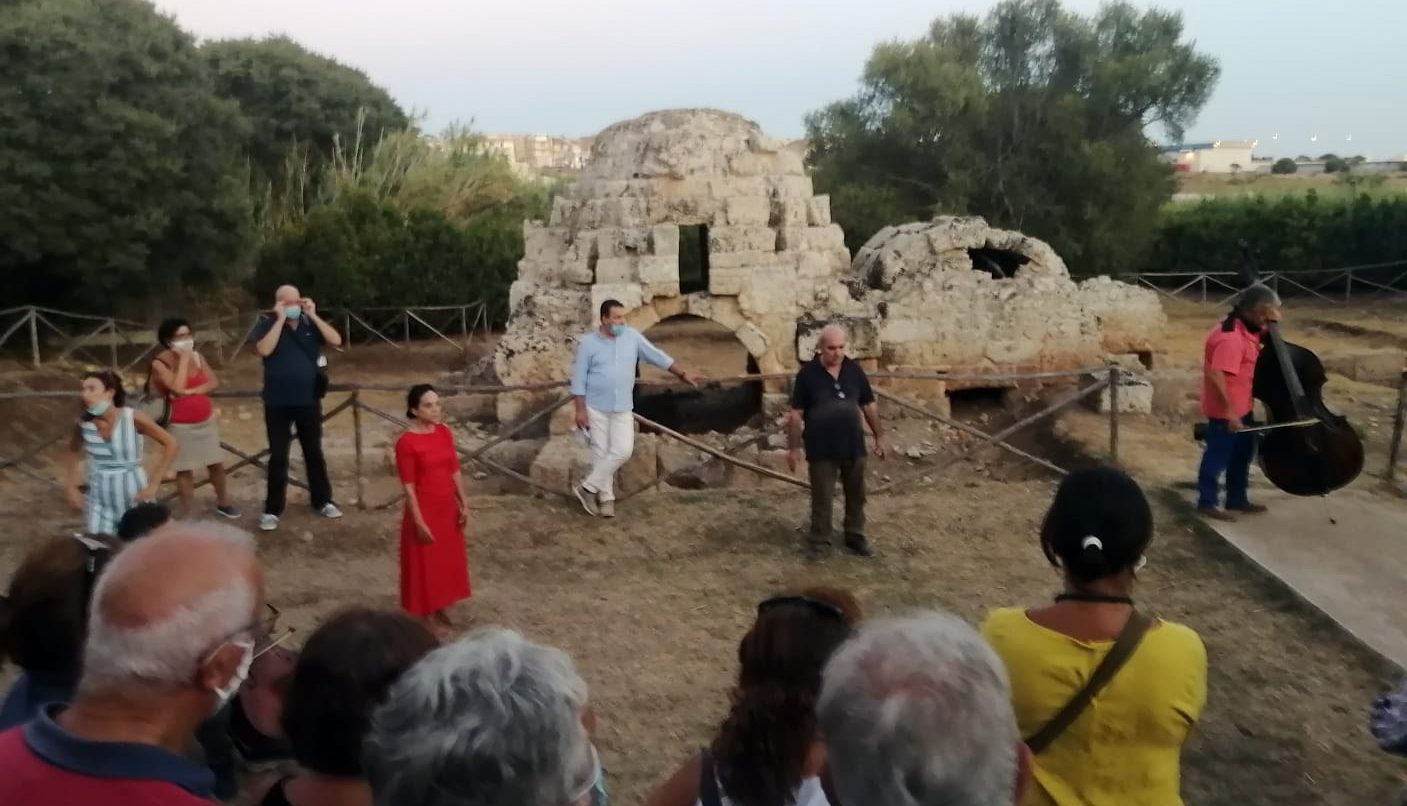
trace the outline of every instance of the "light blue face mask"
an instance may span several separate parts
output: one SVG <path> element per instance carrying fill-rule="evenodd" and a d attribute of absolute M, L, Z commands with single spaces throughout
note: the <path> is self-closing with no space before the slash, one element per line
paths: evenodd
<path fill-rule="evenodd" d="M 296 320 L 300 318 L 302 313 L 301 306 L 295 305 L 293 306 L 286 306 L 285 311 L 286 317 L 289 319 Z"/>
<path fill-rule="evenodd" d="M 610 326 L 611 335 L 618 336 L 622 335 L 625 331 L 626 327 L 623 325 L 614 324 Z"/>
<path fill-rule="evenodd" d="M 86 412 L 93 417 L 100 417 L 108 411 L 111 405 L 111 401 L 105 401 L 94 406 L 86 408 Z"/>

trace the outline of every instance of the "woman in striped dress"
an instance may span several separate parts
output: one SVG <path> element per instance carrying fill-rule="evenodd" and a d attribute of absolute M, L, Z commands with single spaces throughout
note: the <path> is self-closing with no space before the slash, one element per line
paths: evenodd
<path fill-rule="evenodd" d="M 84 411 L 70 445 L 67 467 L 67 498 L 72 507 L 87 514 L 87 532 L 95 534 L 114 534 L 121 516 L 138 501 L 153 500 L 159 492 L 160 484 L 174 461 L 178 447 L 177 440 L 145 414 L 125 405 L 126 397 L 120 377 L 111 370 L 88 373 L 84 378 L 81 392 Z M 160 444 L 161 458 L 151 484 L 143 466 L 143 435 Z M 79 485 L 79 469 L 85 454 L 88 466 L 88 487 L 86 502 Z"/>

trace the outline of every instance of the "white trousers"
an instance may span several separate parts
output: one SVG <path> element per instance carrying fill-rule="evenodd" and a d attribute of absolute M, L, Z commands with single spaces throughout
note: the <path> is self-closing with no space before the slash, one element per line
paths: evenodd
<path fill-rule="evenodd" d="M 613 488 L 615 474 L 630 458 L 633 452 L 635 429 L 632 412 L 604 412 L 587 407 L 590 423 L 589 435 L 593 461 L 591 471 L 581 486 L 596 493 L 600 501 L 615 501 Z"/>

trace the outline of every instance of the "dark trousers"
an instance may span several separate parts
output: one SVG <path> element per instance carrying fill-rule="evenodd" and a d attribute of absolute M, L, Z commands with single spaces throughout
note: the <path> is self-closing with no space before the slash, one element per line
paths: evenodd
<path fill-rule="evenodd" d="M 289 457 L 293 431 L 295 428 L 304 460 L 313 508 L 319 508 L 332 502 L 332 492 L 321 444 L 322 422 L 320 405 L 296 407 L 274 407 L 266 405 L 264 409 L 267 437 L 270 450 L 267 491 L 264 513 L 282 516 L 286 503 Z"/>
<path fill-rule="evenodd" d="M 847 460 L 808 460 L 809 477 L 811 488 L 811 524 L 809 541 L 820 543 L 830 542 L 832 530 L 832 512 L 837 478 L 841 484 L 845 499 L 843 529 L 846 536 L 863 536 L 865 532 L 865 456 Z"/>
<path fill-rule="evenodd" d="M 1218 505 L 1220 477 L 1225 474 L 1226 506 L 1232 508 L 1243 507 L 1248 504 L 1249 467 L 1255 455 L 1258 434 L 1254 433 L 1231 433 L 1228 428 L 1228 419 L 1209 419 L 1205 437 L 1205 447 L 1198 475 L 1198 507 L 1213 508 Z M 1256 424 L 1251 414 L 1242 418 L 1243 424 L 1250 426 Z"/>

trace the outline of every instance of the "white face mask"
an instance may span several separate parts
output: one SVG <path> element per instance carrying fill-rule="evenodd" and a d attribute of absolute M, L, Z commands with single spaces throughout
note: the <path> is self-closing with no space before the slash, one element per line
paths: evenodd
<path fill-rule="evenodd" d="M 218 713 L 234 696 L 247 678 L 254 658 L 254 641 L 249 639 L 230 642 L 231 644 L 242 648 L 243 656 L 234 674 L 226 686 L 215 689 L 217 701 L 211 713 Z"/>
<path fill-rule="evenodd" d="M 194 341 L 191 337 L 186 339 L 176 340 L 171 343 L 171 345 L 175 350 L 182 351 L 191 351 L 194 347 Z"/>

